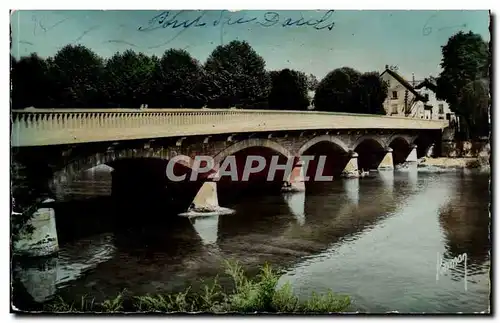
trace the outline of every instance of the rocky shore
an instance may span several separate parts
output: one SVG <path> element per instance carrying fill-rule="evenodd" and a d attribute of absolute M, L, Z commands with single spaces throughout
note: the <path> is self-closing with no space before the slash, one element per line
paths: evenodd
<path fill-rule="evenodd" d="M 453 158 L 445 157 L 431 158 L 425 157 L 420 159 L 418 163 L 418 167 L 432 167 L 460 169 L 471 169 L 475 168 L 488 169 L 490 167 L 488 158 L 480 157 L 465 157 Z"/>

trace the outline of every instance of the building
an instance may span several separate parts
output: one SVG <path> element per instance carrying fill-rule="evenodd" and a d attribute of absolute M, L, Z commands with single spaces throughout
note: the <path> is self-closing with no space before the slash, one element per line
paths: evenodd
<path fill-rule="evenodd" d="M 417 118 L 456 121 L 455 114 L 451 111 L 447 102 L 442 100 L 438 100 L 436 94 L 437 83 L 435 78 L 431 77 L 427 78 L 422 81 L 415 81 L 414 77 L 411 83 L 407 81 L 394 70 L 389 68 L 386 64 L 385 71 L 381 74 L 381 78 L 388 84 L 388 94 L 383 106 L 388 115 L 393 115 Z"/>
<path fill-rule="evenodd" d="M 418 117 L 425 119 L 434 119 L 447 120 L 451 121 L 455 119 L 455 114 L 451 111 L 447 102 L 443 100 L 438 100 L 436 94 L 437 83 L 435 78 L 429 77 L 422 81 L 417 84 L 415 88 L 421 95 L 425 97 L 427 101 L 423 103 L 418 104 Z"/>
<path fill-rule="evenodd" d="M 419 107 L 426 103 L 427 99 L 422 95 L 407 81 L 395 71 L 391 69 L 386 65 L 385 71 L 381 73 L 382 80 L 386 82 L 388 86 L 388 94 L 386 99 L 383 104 L 385 110 L 387 115 L 410 117 L 419 117 Z"/>

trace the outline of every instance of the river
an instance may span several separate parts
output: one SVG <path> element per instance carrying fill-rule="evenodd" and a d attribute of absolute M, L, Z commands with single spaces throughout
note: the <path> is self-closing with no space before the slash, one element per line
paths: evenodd
<path fill-rule="evenodd" d="M 111 187 L 109 174 L 93 172 L 58 190 L 56 211 L 60 248 L 58 257 L 43 261 L 43 266 L 38 262 L 19 260 L 12 262 L 16 285 L 19 294 L 18 307 L 44 302 L 58 295 L 71 300 L 78 300 L 85 295 L 93 297 L 97 301 L 112 298 L 124 290 L 133 295 L 142 295 L 180 291 L 189 286 L 198 286 L 201 281 L 222 273 L 221 264 L 224 259 L 238 260 L 252 273 L 266 261 L 283 271 L 279 284 L 289 281 L 298 297 L 307 297 L 313 292 L 332 291 L 350 296 L 352 301 L 350 311 L 384 313 L 389 311 L 439 313 L 488 311 L 490 302 L 489 173 L 462 171 L 436 173 L 413 170 L 373 173 L 373 177 L 312 184 L 307 187 L 307 192 L 266 196 L 253 195 L 221 205 L 236 210 L 236 214 L 192 219 L 170 216 L 166 210 L 156 210 L 155 216 L 145 218 L 135 209 L 136 224 L 117 227 L 113 226 L 120 214 L 113 214 L 109 196 Z M 441 257 L 445 263 L 465 253 L 467 257 L 467 266 L 462 262 L 445 272 L 437 271 Z"/>

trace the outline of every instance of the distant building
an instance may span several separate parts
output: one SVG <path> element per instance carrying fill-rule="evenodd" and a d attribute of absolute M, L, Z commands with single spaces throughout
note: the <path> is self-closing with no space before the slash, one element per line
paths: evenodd
<path fill-rule="evenodd" d="M 433 119 L 455 121 L 455 114 L 451 111 L 447 102 L 443 100 L 438 100 L 436 96 L 436 90 L 437 86 L 436 79 L 432 77 L 430 77 L 418 83 L 415 87 L 416 90 L 427 99 L 426 103 L 418 107 L 419 111 L 418 117 L 424 119 Z"/>
<path fill-rule="evenodd" d="M 386 100 L 382 103 L 387 115 L 410 117 L 419 117 L 418 114 L 419 103 L 424 104 L 427 100 L 424 96 L 419 93 L 413 86 L 395 71 L 391 69 L 386 65 L 385 71 L 381 73 L 382 80 L 386 82 L 388 86 L 388 94 Z"/>

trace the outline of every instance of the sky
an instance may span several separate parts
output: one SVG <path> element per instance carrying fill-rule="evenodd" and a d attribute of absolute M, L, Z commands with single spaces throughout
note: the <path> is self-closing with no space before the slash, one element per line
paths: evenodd
<path fill-rule="evenodd" d="M 323 10 L 297 11 L 182 11 L 16 11 L 11 14 L 12 55 L 17 58 L 35 52 L 44 57 L 52 56 L 66 44 L 83 44 L 103 57 L 110 57 L 115 53 L 130 49 L 148 54 L 161 56 L 163 52 L 171 48 L 185 49 L 202 64 L 217 46 L 235 40 L 246 40 L 265 60 L 268 71 L 289 68 L 313 74 L 320 79 L 333 69 L 348 66 L 363 72 L 384 70 L 385 65 L 396 65 L 400 74 L 410 81 L 413 72 L 417 81 L 430 76 L 436 76 L 440 73 L 441 48 L 451 36 L 461 30 L 480 34 L 486 41 L 490 41 L 489 11 L 415 11 L 411 10 L 393 11 L 327 11 Z"/>

